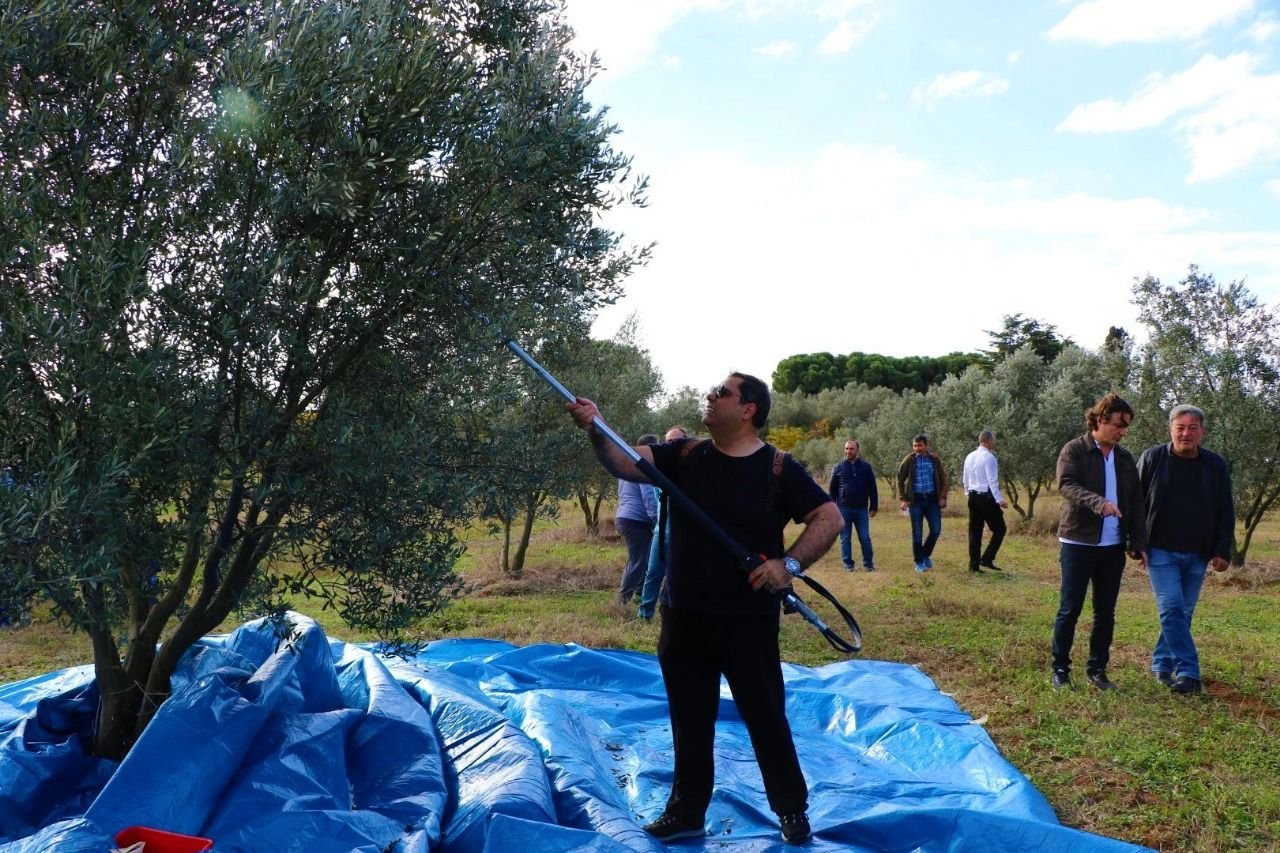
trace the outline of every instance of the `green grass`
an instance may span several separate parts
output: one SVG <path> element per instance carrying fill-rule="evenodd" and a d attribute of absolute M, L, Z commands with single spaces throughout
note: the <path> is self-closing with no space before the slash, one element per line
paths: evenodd
<path fill-rule="evenodd" d="M 1280 579 L 1280 520 L 1269 521 L 1255 537 L 1249 567 L 1208 581 L 1198 610 L 1196 631 L 1208 693 L 1181 698 L 1156 684 L 1148 672 L 1150 647 L 1159 631 L 1146 575 L 1131 562 L 1121 591 L 1110 673 L 1120 690 L 1104 695 L 1084 686 L 1058 693 L 1048 687 L 1050 630 L 1057 604 L 1057 542 L 1048 536 L 1009 536 L 998 560 L 1009 572 L 974 576 L 966 572 L 965 520 L 954 511 L 945 518 L 934 571 L 920 576 L 911 567 L 908 521 L 890 509 L 871 521 L 878 572 L 843 572 L 835 547 L 812 571 L 855 612 L 867 637 L 862 657 L 916 664 L 984 726 L 1006 757 L 1044 793 L 1064 824 L 1169 851 L 1280 851 Z M 616 537 L 588 543 L 579 532 L 581 520 L 569 509 L 558 524 L 539 524 L 523 577 L 506 579 L 497 568 L 497 542 L 477 531 L 461 570 L 472 592 L 422 625 L 430 637 L 489 637 L 521 644 L 547 642 L 653 651 L 658 630 L 613 601 L 624 557 Z M 43 624 L 0 633 L 0 680 L 7 681 L 90 660 L 85 639 Z M 815 666 L 841 659 L 812 628 L 797 617 L 786 618 L 781 636 L 786 660 Z M 297 608 L 317 618 L 336 637 L 367 639 L 337 623 L 333 615 L 299 601 Z M 1077 635 L 1075 658 L 1085 654 L 1091 614 L 1087 605 Z M 1051 497 L 1037 503 L 1038 516 L 1051 517 L 1057 504 Z M 833 625 L 836 614 L 817 608 Z"/>

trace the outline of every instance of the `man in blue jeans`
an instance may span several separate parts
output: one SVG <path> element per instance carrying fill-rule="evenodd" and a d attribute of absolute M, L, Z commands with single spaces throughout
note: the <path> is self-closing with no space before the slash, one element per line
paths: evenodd
<path fill-rule="evenodd" d="M 670 514 L 666 499 L 658 488 L 659 508 L 658 519 L 653 530 L 647 568 L 641 591 L 641 598 L 636 618 L 647 622 L 652 621 L 665 577 L 667 565 L 667 549 L 670 538 Z M 691 437 L 688 430 L 678 425 L 672 427 L 665 433 L 664 440 L 668 442 Z"/>
<path fill-rule="evenodd" d="M 922 433 L 912 437 L 912 452 L 905 457 L 899 467 L 897 478 L 901 509 L 909 513 L 912 529 L 913 557 L 917 573 L 933 569 L 931 555 L 941 532 L 941 511 L 946 508 L 948 483 L 942 460 L 928 449 L 928 436 Z M 923 524 L 927 521 L 929 529 L 928 539 L 923 539 Z"/>
<path fill-rule="evenodd" d="M 1202 692 L 1199 659 L 1190 626 L 1208 566 L 1219 572 L 1227 569 L 1232 550 L 1235 520 L 1229 471 L 1222 457 L 1201 446 L 1205 433 L 1204 412 L 1193 405 L 1178 405 L 1172 410 L 1169 421 L 1170 443 L 1147 448 L 1138 461 L 1138 473 L 1145 491 L 1148 534 L 1148 575 L 1155 598 L 1161 628 L 1151 660 L 1155 679 L 1181 695 Z"/>
<path fill-rule="evenodd" d="M 875 475 L 871 465 L 859 457 L 860 447 L 856 439 L 850 438 L 844 445 L 845 459 L 835 465 L 832 471 L 828 492 L 839 508 L 844 521 L 840 536 L 840 552 L 845 571 L 853 571 L 855 565 L 853 560 L 851 542 L 851 528 L 856 529 L 865 570 L 870 572 L 875 570 L 872 546 L 869 529 L 869 518 L 876 516 L 878 509 L 878 493 Z"/>

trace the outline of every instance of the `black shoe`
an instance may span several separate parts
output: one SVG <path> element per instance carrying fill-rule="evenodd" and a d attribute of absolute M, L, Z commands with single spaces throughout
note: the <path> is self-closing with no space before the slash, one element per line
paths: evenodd
<path fill-rule="evenodd" d="M 664 811 L 660 816 L 650 823 L 643 827 L 644 831 L 659 841 L 666 842 L 686 838 L 700 837 L 706 834 L 704 822 L 700 820 L 695 823 L 677 818 Z"/>
<path fill-rule="evenodd" d="M 851 563 L 847 563 L 843 565 L 846 572 L 853 572 L 855 569 L 855 565 Z"/>
<path fill-rule="evenodd" d="M 1170 673 L 1162 671 L 1154 671 L 1154 679 L 1160 684 L 1166 687 L 1171 687 L 1175 684 L 1174 677 Z"/>
<path fill-rule="evenodd" d="M 1171 686 L 1171 690 L 1175 693 L 1182 694 L 1190 694 L 1201 693 L 1203 689 L 1201 680 L 1185 676 L 1180 676 L 1175 680 Z"/>
<path fill-rule="evenodd" d="M 1072 683 L 1069 671 L 1059 669 L 1055 669 L 1052 674 L 1051 685 L 1055 690 L 1070 688 Z"/>
<path fill-rule="evenodd" d="M 991 561 L 980 561 L 980 566 L 986 569 L 993 571 L 1001 572 L 1004 570 L 1002 568 L 996 565 Z"/>
<path fill-rule="evenodd" d="M 873 565 L 868 565 L 864 568 L 866 572 L 872 572 L 876 571 L 876 567 Z"/>
<path fill-rule="evenodd" d="M 1115 690 L 1116 686 L 1108 679 L 1105 671 L 1100 671 L 1088 674 L 1088 682 L 1100 691 L 1108 691 Z"/>
<path fill-rule="evenodd" d="M 972 573 L 983 573 L 982 567 L 976 566 L 970 566 L 968 570 Z"/>
<path fill-rule="evenodd" d="M 811 829 L 806 813 L 797 813 L 779 816 L 782 836 L 787 843 L 794 844 L 802 843 L 811 837 Z"/>

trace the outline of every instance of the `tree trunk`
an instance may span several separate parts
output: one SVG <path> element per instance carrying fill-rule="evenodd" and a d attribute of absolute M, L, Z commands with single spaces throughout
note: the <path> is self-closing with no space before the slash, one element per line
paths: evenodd
<path fill-rule="evenodd" d="M 95 677 L 99 693 L 96 730 L 93 743 L 93 751 L 95 755 L 117 761 L 122 760 L 132 746 L 139 701 L 141 693 L 137 684 L 129 684 L 108 626 L 90 629 L 94 655 Z"/>
<path fill-rule="evenodd" d="M 577 495 L 579 505 L 584 514 L 584 525 L 588 539 L 595 539 L 599 537 L 599 511 L 600 501 L 598 497 L 595 502 L 594 511 L 589 495 L 585 489 L 578 488 Z"/>
<path fill-rule="evenodd" d="M 1034 518 L 1034 507 L 1039 493 L 1043 487 L 1042 483 L 1038 482 L 1028 488 L 1027 512 L 1024 517 L 1028 521 Z"/>
<path fill-rule="evenodd" d="M 1003 485 L 1006 493 L 1006 497 L 1012 509 L 1020 515 L 1024 520 L 1029 518 L 1028 511 L 1020 504 L 1020 492 L 1016 484 L 1010 481 L 1005 481 Z"/>
<path fill-rule="evenodd" d="M 543 494 L 539 492 L 533 492 L 527 495 L 524 521 L 520 538 L 513 562 L 512 574 L 518 576 L 522 573 L 524 563 L 537 510 L 543 499 Z"/>
<path fill-rule="evenodd" d="M 510 552 L 512 517 L 505 515 L 501 517 L 503 527 L 503 538 L 501 554 L 501 566 L 504 574 L 511 574 Z"/>

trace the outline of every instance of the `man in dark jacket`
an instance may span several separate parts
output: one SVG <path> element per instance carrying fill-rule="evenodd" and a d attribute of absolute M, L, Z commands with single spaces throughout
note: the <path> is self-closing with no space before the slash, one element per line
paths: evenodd
<path fill-rule="evenodd" d="M 1202 688 L 1198 654 L 1191 632 L 1191 622 L 1208 565 L 1218 572 L 1227 569 L 1232 550 L 1235 520 L 1229 469 L 1221 456 L 1200 446 L 1205 434 L 1203 410 L 1191 405 L 1179 405 L 1172 410 L 1169 421 L 1171 442 L 1144 450 L 1138 462 L 1139 476 L 1146 495 L 1146 520 L 1149 532 L 1148 572 L 1157 607 L 1161 628 L 1151 663 L 1156 679 L 1179 694 L 1200 693 Z"/>
<path fill-rule="evenodd" d="M 1085 413 L 1089 432 L 1063 446 L 1057 462 L 1058 491 L 1062 499 L 1059 528 L 1061 577 L 1060 604 L 1054 625 L 1052 646 L 1053 662 L 1052 686 L 1056 689 L 1070 687 L 1070 655 L 1076 626 L 1089 586 L 1093 585 L 1094 620 L 1090 638 L 1090 653 L 1086 669 L 1089 682 L 1099 690 L 1115 689 L 1106 672 L 1115 623 L 1115 609 L 1127 552 L 1134 559 L 1146 563 L 1147 535 L 1144 498 L 1134 457 L 1120 445 L 1134 416 L 1132 407 L 1116 394 L 1107 394 Z"/>
<path fill-rule="evenodd" d="M 844 445 L 845 459 L 835 465 L 832 471 L 828 492 L 837 505 L 844 520 L 840 536 L 841 557 L 846 571 L 854 571 L 851 543 L 851 527 L 856 530 L 865 570 L 870 572 L 875 570 L 869 527 L 869 519 L 878 513 L 878 493 L 875 475 L 871 465 L 859 456 L 860 448 L 856 439 L 850 438 Z"/>

